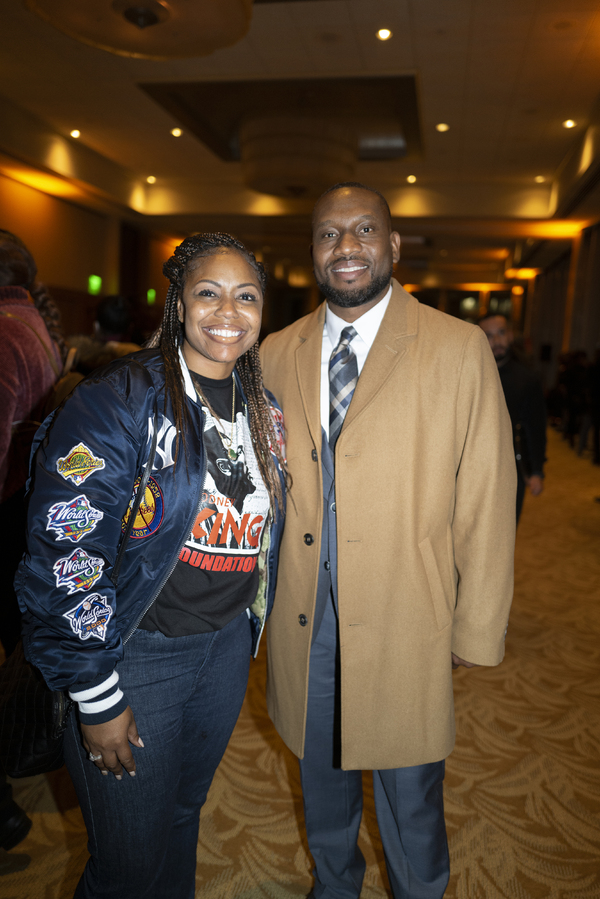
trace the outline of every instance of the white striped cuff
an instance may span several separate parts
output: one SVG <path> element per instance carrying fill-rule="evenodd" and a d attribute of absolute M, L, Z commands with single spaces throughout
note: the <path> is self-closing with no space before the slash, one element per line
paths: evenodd
<path fill-rule="evenodd" d="M 79 702 L 85 702 L 90 700 L 105 693 L 119 682 L 119 675 L 115 669 L 106 680 L 96 686 L 80 691 L 69 691 L 70 698 L 74 701 Z"/>
<path fill-rule="evenodd" d="M 104 699 L 94 702 L 79 702 L 79 709 L 81 713 L 90 715 L 105 711 L 118 703 L 123 696 L 123 692 L 119 689 Z"/>

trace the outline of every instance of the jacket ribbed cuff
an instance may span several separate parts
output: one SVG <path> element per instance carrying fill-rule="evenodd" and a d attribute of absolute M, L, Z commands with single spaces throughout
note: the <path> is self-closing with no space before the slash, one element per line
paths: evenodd
<path fill-rule="evenodd" d="M 113 719 L 123 712 L 128 704 L 123 693 L 118 686 L 119 677 L 115 669 L 108 677 L 104 675 L 87 684 L 78 684 L 69 690 L 69 694 L 72 700 L 78 703 L 80 722 L 87 724 L 100 724 Z"/>

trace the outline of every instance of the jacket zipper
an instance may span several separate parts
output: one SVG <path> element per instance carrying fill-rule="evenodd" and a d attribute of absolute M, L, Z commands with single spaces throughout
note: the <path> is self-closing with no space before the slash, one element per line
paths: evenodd
<path fill-rule="evenodd" d="M 192 518 L 185 532 L 183 540 L 178 549 L 173 561 L 152 598 L 121 641 L 125 644 L 129 640 L 141 621 L 158 597 L 164 586 L 175 569 L 180 553 L 188 539 L 195 521 L 200 511 L 200 507 L 202 502 L 202 492 L 206 475 L 207 467 L 207 460 L 206 451 L 204 451 L 204 459 L 200 487 L 199 498 Z M 204 418 L 202 415 L 202 434 L 204 427 Z"/>
<path fill-rule="evenodd" d="M 269 557 L 271 554 L 271 533 L 274 522 L 269 522 L 269 550 L 265 558 L 265 607 L 264 616 L 262 620 L 256 643 L 252 656 L 255 660 L 257 657 L 261 639 L 266 623 L 267 615 L 267 611 L 269 603 L 269 597 L 268 593 L 269 589 Z"/>

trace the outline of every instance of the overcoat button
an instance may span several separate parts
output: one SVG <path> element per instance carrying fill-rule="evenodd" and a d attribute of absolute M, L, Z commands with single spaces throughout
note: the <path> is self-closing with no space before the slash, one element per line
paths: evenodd
<path fill-rule="evenodd" d="M 332 512 L 336 513 L 336 504 L 337 503 L 333 502 L 330 507 Z"/>
<path fill-rule="evenodd" d="M 325 561 L 324 566 L 325 570 L 329 571 L 330 569 L 330 563 L 329 561 Z"/>
<path fill-rule="evenodd" d="M 316 448 L 311 451 L 311 455 L 312 461 L 317 462 L 318 460 L 318 456 Z"/>
<path fill-rule="evenodd" d="M 306 615 L 300 613 L 299 618 L 299 622 L 302 627 L 305 627 L 307 624 L 307 619 Z"/>
<path fill-rule="evenodd" d="M 314 542 L 314 538 L 312 534 L 308 533 L 304 535 L 304 540 L 305 544 L 309 546 L 313 544 Z"/>

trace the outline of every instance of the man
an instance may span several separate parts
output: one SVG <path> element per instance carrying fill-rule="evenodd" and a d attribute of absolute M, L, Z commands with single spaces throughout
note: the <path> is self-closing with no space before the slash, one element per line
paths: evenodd
<path fill-rule="evenodd" d="M 131 304 L 124 296 L 112 295 L 102 298 L 97 307 L 92 336 L 82 334 L 70 335 L 68 339 L 69 345 L 77 349 L 77 368 L 86 375 L 118 358 L 141 349 L 139 345 L 125 340 L 131 328 L 132 320 Z"/>
<path fill-rule="evenodd" d="M 358 899 L 366 863 L 356 845 L 362 808 L 361 769 L 372 769 L 378 820 L 393 895 L 399 899 L 442 899 L 449 873 L 442 795 L 444 760 L 454 745 L 451 666 L 496 665 L 501 661 L 512 590 L 515 473 L 509 422 L 493 357 L 480 330 L 421 305 L 390 278 L 401 246 L 383 196 L 357 183 L 332 187 L 314 207 L 312 254 L 316 279 L 328 303 L 264 342 L 264 383 L 276 392 L 284 410 L 291 487 L 274 610 L 269 623 L 269 712 L 283 739 L 300 760 L 308 843 L 314 860 L 314 899 Z"/>
<path fill-rule="evenodd" d="M 518 478 L 516 517 L 518 523 L 522 509 L 526 485 L 533 496 L 539 496 L 543 492 L 546 439 L 546 410 L 541 384 L 535 375 L 512 356 L 511 352 L 514 336 L 506 316 L 491 313 L 482 317 L 478 323 L 486 335 L 496 361 L 512 425 Z"/>

